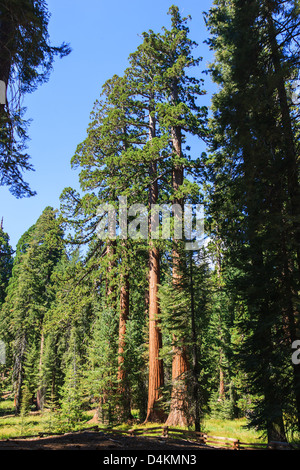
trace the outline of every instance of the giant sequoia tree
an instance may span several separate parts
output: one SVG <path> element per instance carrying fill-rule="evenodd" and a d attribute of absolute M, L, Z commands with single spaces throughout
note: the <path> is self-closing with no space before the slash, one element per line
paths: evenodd
<path fill-rule="evenodd" d="M 171 29 L 164 32 L 162 50 L 165 55 L 165 59 L 163 75 L 165 102 L 161 104 L 162 125 L 169 130 L 172 147 L 172 195 L 173 203 L 180 207 L 183 215 L 183 204 L 187 197 L 192 195 L 193 191 L 185 175 L 193 166 L 184 152 L 183 146 L 188 133 L 204 138 L 205 134 L 204 127 L 206 112 L 206 108 L 198 105 L 197 98 L 204 93 L 201 87 L 201 81 L 187 74 L 188 69 L 199 64 L 200 60 L 193 57 L 192 49 L 197 45 L 188 36 L 187 18 L 181 18 L 178 7 L 172 6 L 169 11 L 172 16 L 172 22 Z M 186 425 L 188 421 L 186 410 L 187 393 L 185 379 L 185 374 L 189 368 L 189 361 L 184 337 L 179 341 L 174 337 L 172 372 L 173 386 L 170 414 L 167 421 L 168 425 Z M 182 263 L 185 259 L 183 250 L 182 240 L 177 240 L 174 235 L 172 252 L 173 264 L 173 284 L 175 290 L 180 290 L 182 281 Z M 175 219 L 179 215 L 174 213 Z"/>
<path fill-rule="evenodd" d="M 181 18 L 177 7 L 172 7 L 169 12 L 172 18 L 171 30 L 164 29 L 163 34 L 156 34 L 152 31 L 143 34 L 143 42 L 129 58 L 129 66 L 122 77 L 114 77 L 105 83 L 101 99 L 95 103 L 87 138 L 79 147 L 71 163 L 81 168 L 80 181 L 85 195 L 81 198 L 71 190 L 66 190 L 63 198 L 65 207 L 69 206 L 78 219 L 74 223 L 78 234 L 83 226 L 87 236 L 80 239 L 87 241 L 96 236 L 98 204 L 104 202 L 116 205 L 120 196 L 127 197 L 128 206 L 134 204 L 148 204 L 149 210 L 148 242 L 149 266 L 148 280 L 149 284 L 148 304 L 149 312 L 149 367 L 147 421 L 164 421 L 164 414 L 159 404 L 161 400 L 164 375 L 160 351 L 162 344 L 159 316 L 158 286 L 160 282 L 160 251 L 162 244 L 153 239 L 152 227 L 157 216 L 150 210 L 153 205 L 165 202 L 177 202 L 182 206 L 184 197 L 192 191 L 192 186 L 184 176 L 184 167 L 190 172 L 194 165 L 184 153 L 185 132 L 203 136 L 203 121 L 206 110 L 196 104 L 197 97 L 203 93 L 200 87 L 201 81 L 186 75 L 186 70 L 200 62 L 192 57 L 192 49 L 195 45 L 188 37 L 187 19 Z M 122 281 L 120 296 L 119 367 L 119 379 L 125 381 L 123 356 L 126 321 L 129 315 L 128 302 L 130 283 L 124 264 L 128 250 L 134 247 L 124 237 L 123 227 L 119 227 L 121 231 L 116 241 L 109 234 L 104 244 L 110 253 L 118 247 L 120 256 L 115 257 L 114 272 L 108 267 L 106 277 L 119 275 Z M 174 366 L 174 380 L 183 379 L 183 372 L 188 367 L 186 354 L 177 345 L 174 365 L 179 358 L 185 358 L 184 370 Z M 174 255 L 174 279 L 179 277 L 179 253 L 176 241 Z M 173 398 L 173 408 L 179 408 Z"/>

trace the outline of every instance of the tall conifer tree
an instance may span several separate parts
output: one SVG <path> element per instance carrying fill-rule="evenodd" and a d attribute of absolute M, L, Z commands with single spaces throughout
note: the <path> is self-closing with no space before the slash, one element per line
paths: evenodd
<path fill-rule="evenodd" d="M 33 227 L 27 233 L 19 245 L 19 255 L 15 259 L 15 264 L 8 288 L 8 294 L 2 309 L 2 315 L 7 314 L 8 328 L 11 334 L 12 346 L 14 361 L 14 387 L 16 411 L 20 412 L 24 374 L 24 362 L 26 357 L 39 357 L 42 352 L 43 340 L 43 322 L 44 316 L 51 303 L 52 298 L 51 285 L 51 275 L 63 252 L 63 233 L 52 208 L 47 207 Z M 27 367 L 33 367 L 38 374 L 38 362 L 30 366 L 27 361 Z M 35 349 L 39 351 L 38 356 L 31 355 L 29 351 Z M 37 398 L 31 395 L 32 402 Z"/>
<path fill-rule="evenodd" d="M 238 0 L 233 2 L 216 1 L 210 13 L 208 25 L 212 34 L 210 43 L 216 54 L 216 59 L 212 67 L 212 76 L 222 89 L 213 98 L 214 117 L 212 124 L 214 159 L 212 164 L 214 185 L 212 201 L 212 207 L 226 247 L 226 255 L 236 270 L 236 288 L 246 301 L 248 314 L 245 326 L 247 332 L 243 359 L 255 390 L 264 396 L 257 406 L 254 422 L 267 431 L 269 439 L 285 440 L 283 416 L 285 408 L 285 396 L 294 394 L 299 419 L 299 371 L 292 367 L 289 351 L 291 339 L 295 337 L 298 320 L 297 299 L 299 269 L 297 247 L 298 230 L 295 215 L 295 201 L 299 195 L 297 173 L 294 156 L 297 131 L 297 124 L 294 118 L 295 106 L 291 101 L 287 107 L 290 86 L 296 75 L 298 54 L 292 44 L 299 34 L 299 22 L 296 18 L 295 2 L 250 1 L 246 3 Z"/>

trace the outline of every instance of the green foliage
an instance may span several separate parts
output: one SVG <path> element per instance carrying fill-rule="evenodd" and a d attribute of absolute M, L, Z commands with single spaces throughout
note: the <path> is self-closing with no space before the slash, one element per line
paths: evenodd
<path fill-rule="evenodd" d="M 5 323 L 8 333 L 5 339 L 8 343 L 10 353 L 14 364 L 13 369 L 14 384 L 17 401 L 17 407 L 20 406 L 21 394 L 23 383 L 23 371 L 25 359 L 32 347 L 37 349 L 41 341 L 41 329 L 46 311 L 50 306 L 53 296 L 51 290 L 51 275 L 63 252 L 63 234 L 52 208 L 47 207 L 42 214 L 35 225 L 23 236 L 18 244 L 12 275 L 8 287 L 6 300 L 2 307 L 2 315 L 5 319 Z M 30 379 L 31 388 L 35 382 Z M 34 374 L 38 373 L 36 366 Z"/>
<path fill-rule="evenodd" d="M 9 238 L 8 234 L 4 232 L 3 227 L 3 220 L 0 226 L 0 306 L 2 305 L 5 299 L 6 293 L 6 289 L 11 275 L 13 263 L 13 251 L 9 243 Z"/>
<path fill-rule="evenodd" d="M 82 368 L 79 351 L 78 342 L 78 336 L 75 329 L 73 328 L 70 336 L 67 353 L 65 359 L 64 374 L 65 372 L 64 382 L 60 394 L 59 426 L 65 431 L 72 430 L 79 424 L 83 417 L 82 408 L 83 395 L 82 386 Z"/>
<path fill-rule="evenodd" d="M 212 104 L 213 117 L 211 122 L 212 152 L 209 175 L 212 181 L 209 210 L 212 234 L 219 237 L 223 242 L 222 263 L 230 269 L 225 280 L 227 289 L 243 309 L 238 319 L 240 333 L 244 339 L 243 344 L 237 348 L 239 363 L 247 373 L 247 381 L 252 393 L 260 393 L 253 416 L 253 423 L 268 431 L 270 438 L 283 438 L 283 415 L 285 411 L 293 422 L 294 418 L 286 408 L 286 397 L 293 393 L 298 396 L 299 384 L 294 388 L 293 381 L 298 380 L 291 370 L 291 363 L 288 351 L 288 337 L 298 337 L 295 330 L 299 264 L 297 244 L 299 229 L 295 216 L 295 208 L 299 201 L 298 180 L 291 175 L 297 172 L 296 156 L 297 125 L 293 115 L 299 111 L 290 102 L 288 91 L 290 84 L 296 77 L 292 64 L 296 57 L 293 47 L 294 40 L 299 36 L 299 23 L 294 16 L 291 9 L 293 2 L 243 2 L 237 0 L 233 2 L 216 1 L 208 17 L 208 26 L 211 32 L 210 45 L 215 52 L 215 61 L 211 67 L 213 79 L 220 85 L 220 91 L 213 97 Z M 288 332 L 281 326 L 288 311 Z M 274 433 L 273 426 L 281 431 Z"/>
<path fill-rule="evenodd" d="M 23 117 L 25 110 L 21 108 L 20 102 L 24 94 L 34 91 L 38 85 L 48 80 L 52 67 L 55 55 L 66 56 L 70 51 L 69 45 L 63 44 L 59 47 L 55 47 L 50 44 L 48 31 L 49 15 L 46 3 L 42 0 L 2 0 L 0 14 L 0 64 L 1 74 L 0 78 L 11 92 L 7 92 L 8 103 L 0 106 L 0 147 L 1 151 L 0 166 L 0 185 L 7 185 L 14 196 L 18 197 L 31 196 L 35 194 L 23 178 L 23 171 L 33 170 L 32 166 L 29 162 L 29 156 L 26 152 L 27 130 L 28 124 Z"/>

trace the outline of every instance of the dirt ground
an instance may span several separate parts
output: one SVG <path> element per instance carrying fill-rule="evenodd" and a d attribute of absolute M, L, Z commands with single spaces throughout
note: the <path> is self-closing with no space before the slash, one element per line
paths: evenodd
<path fill-rule="evenodd" d="M 153 437 L 133 437 L 110 434 L 106 434 L 102 432 L 90 431 L 65 434 L 60 436 L 52 436 L 27 439 L 14 439 L 0 440 L 0 451 L 3 450 L 103 450 L 107 451 L 128 450 L 143 450 L 166 451 L 170 450 L 177 451 L 186 451 L 191 450 L 195 451 L 212 449 L 212 447 L 202 445 L 195 442 L 185 440 L 177 439 Z"/>

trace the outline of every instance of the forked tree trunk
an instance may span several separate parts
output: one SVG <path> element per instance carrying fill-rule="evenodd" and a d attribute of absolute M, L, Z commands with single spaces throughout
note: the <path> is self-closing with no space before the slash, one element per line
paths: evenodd
<path fill-rule="evenodd" d="M 149 204 L 150 208 L 149 227 L 149 319 L 149 369 L 147 413 L 145 422 L 164 422 L 165 416 L 163 410 L 159 407 L 159 403 L 162 397 L 161 389 L 164 384 L 164 378 L 163 363 L 159 356 L 162 345 L 162 336 L 158 316 L 159 312 L 158 287 L 160 280 L 160 264 L 159 251 L 154 245 L 151 235 L 151 229 L 153 218 L 153 213 L 150 206 L 157 203 L 158 197 L 158 186 L 156 178 L 157 169 L 154 161 L 150 167 L 150 175 L 153 180 L 149 189 Z M 150 112 L 149 119 L 149 140 L 155 137 L 155 121 Z"/>

